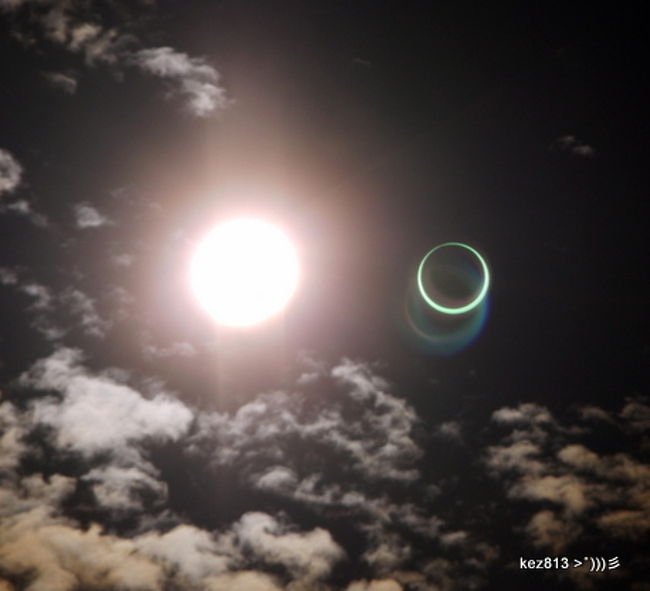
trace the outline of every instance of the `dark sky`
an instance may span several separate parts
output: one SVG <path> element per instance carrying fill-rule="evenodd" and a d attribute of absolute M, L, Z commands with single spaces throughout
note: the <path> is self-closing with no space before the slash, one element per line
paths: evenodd
<path fill-rule="evenodd" d="M 0 0 L 0 310 L 0 591 L 392 591 L 649 589 L 647 547 L 650 528 L 649 282 L 647 175 L 647 27 L 640 2 L 599 9 L 593 3 L 333 2 Z M 217 221 L 244 215 L 277 222 L 294 239 L 303 268 L 299 290 L 281 315 L 256 327 L 229 329 L 217 326 L 197 303 L 189 287 L 188 270 L 196 244 Z M 424 310 L 414 286 L 418 262 L 433 246 L 450 241 L 470 244 L 486 258 L 493 280 L 484 306 L 485 325 L 465 348 L 443 355 L 417 340 L 404 314 L 408 302 Z M 558 558 L 545 570 L 521 569 L 520 558 Z M 606 572 L 589 572 L 594 558 L 603 558 Z"/>

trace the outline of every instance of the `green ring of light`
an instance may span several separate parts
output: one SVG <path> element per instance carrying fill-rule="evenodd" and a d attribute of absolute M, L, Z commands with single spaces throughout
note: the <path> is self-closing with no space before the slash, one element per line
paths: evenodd
<path fill-rule="evenodd" d="M 441 313 L 452 315 L 457 315 L 466 313 L 478 307 L 484 299 L 489 288 L 490 278 L 490 274 L 487 264 L 478 251 L 468 245 L 457 242 L 448 242 L 439 245 L 430 250 L 423 258 L 418 267 L 417 280 L 419 290 L 423 298 L 429 306 Z M 482 268 L 484 278 L 482 287 L 478 294 L 472 301 L 465 305 L 460 307 L 451 307 L 443 306 L 433 300 L 427 293 L 424 286 L 423 277 L 423 269 L 429 257 L 438 250 L 448 246 L 456 246 L 464 248 L 472 253 L 478 260 Z"/>

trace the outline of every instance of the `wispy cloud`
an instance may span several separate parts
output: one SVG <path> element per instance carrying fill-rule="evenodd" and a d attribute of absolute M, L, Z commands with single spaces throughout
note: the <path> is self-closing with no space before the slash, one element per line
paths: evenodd
<path fill-rule="evenodd" d="M 78 228 L 83 229 L 96 228 L 108 225 L 114 223 L 106 216 L 99 212 L 97 208 L 85 202 L 75 204 L 74 209 L 75 222 Z"/>
<path fill-rule="evenodd" d="M 0 207 L 0 212 L 11 212 L 25 217 L 36 226 L 41 227 L 45 227 L 49 225 L 48 218 L 44 215 L 35 211 L 30 203 L 24 199 L 20 199 L 20 200 L 9 203 L 4 206 Z"/>
<path fill-rule="evenodd" d="M 30 282 L 21 286 L 21 290 L 26 294 L 32 298 L 33 302 L 31 307 L 36 310 L 47 310 L 51 308 L 53 297 L 51 290 L 47 286 L 34 282 Z"/>
<path fill-rule="evenodd" d="M 202 58 L 191 57 L 170 47 L 160 47 L 140 50 L 133 55 L 132 59 L 134 64 L 144 71 L 152 75 L 170 81 L 170 96 L 178 95 L 184 99 L 186 108 L 190 113 L 198 117 L 204 117 L 227 107 L 229 103 L 224 87 L 220 83 L 220 76 L 216 69 L 210 65 Z"/>
<path fill-rule="evenodd" d="M 556 138 L 551 145 L 552 148 L 560 151 L 567 152 L 576 156 L 588 158 L 595 156 L 595 149 L 591 146 L 584 143 L 578 139 L 573 135 L 566 135 Z"/>
<path fill-rule="evenodd" d="M 23 172 L 23 168 L 14 156 L 8 151 L 6 149 L 0 148 L 0 198 L 4 194 L 12 193 L 20 184 Z"/>
<path fill-rule="evenodd" d="M 79 319 L 82 329 L 85 334 L 99 338 L 105 337 L 112 324 L 110 321 L 101 317 L 97 310 L 96 302 L 81 290 L 73 288 L 68 288 L 61 296 L 62 302 L 68 306 L 71 313 Z"/>
<path fill-rule="evenodd" d="M 56 72 L 46 72 L 44 75 L 45 79 L 51 84 L 51 86 L 67 94 L 71 95 L 76 93 L 78 85 L 78 81 L 76 77 L 68 73 Z"/>
<path fill-rule="evenodd" d="M 117 26 L 105 26 L 98 10 L 93 10 L 91 3 L 74 0 L 3 0 L 0 9 L 20 13 L 23 6 L 38 5 L 38 10 L 31 14 L 26 21 L 37 24 L 43 37 L 49 42 L 61 46 L 70 52 L 82 55 L 87 65 L 94 66 L 103 64 L 115 68 L 134 67 L 148 74 L 166 81 L 168 85 L 168 95 L 181 97 L 186 111 L 195 117 L 206 117 L 225 109 L 232 102 L 227 98 L 225 88 L 221 85 L 219 72 L 203 58 L 190 56 L 171 47 L 142 48 L 143 43 L 134 35 Z M 47 75 L 50 82 L 62 90 L 71 94 L 76 91 L 77 79 L 69 75 L 55 72 Z M 28 35 L 31 43 L 38 43 L 37 39 L 28 34 L 23 34 Z"/>
<path fill-rule="evenodd" d="M 197 349 L 190 342 L 176 342 L 166 347 L 160 347 L 152 345 L 147 345 L 144 350 L 146 356 L 154 358 L 161 358 L 163 359 L 173 357 L 180 357 L 189 358 L 197 356 Z"/>
<path fill-rule="evenodd" d="M 5 267 L 0 267 L 0 284 L 5 285 L 16 285 L 18 282 L 18 273 L 13 269 Z"/>

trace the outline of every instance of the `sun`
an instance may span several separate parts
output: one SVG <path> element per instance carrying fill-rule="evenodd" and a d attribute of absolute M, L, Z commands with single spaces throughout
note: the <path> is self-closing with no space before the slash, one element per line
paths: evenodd
<path fill-rule="evenodd" d="M 237 327 L 251 326 L 272 317 L 286 306 L 297 288 L 299 275 L 298 258 L 293 244 L 279 228 L 263 220 L 246 218 L 227 221 L 217 226 L 200 242 L 191 261 L 190 276 L 192 288 L 201 306 L 221 325 Z"/>

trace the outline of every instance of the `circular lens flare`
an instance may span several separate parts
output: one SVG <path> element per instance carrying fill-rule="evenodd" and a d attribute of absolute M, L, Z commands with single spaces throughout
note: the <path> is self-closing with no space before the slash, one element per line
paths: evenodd
<path fill-rule="evenodd" d="M 284 308 L 293 295 L 298 285 L 299 271 L 298 259 L 294 248 L 286 235 L 273 225 L 257 219 L 237 219 L 223 223 L 210 232 L 200 243 L 191 262 L 190 277 L 192 288 L 200 304 L 219 324 L 236 327 L 250 326 L 266 320 Z"/>
<path fill-rule="evenodd" d="M 477 250 L 465 244 L 457 242 L 447 242 L 434 247 L 424 256 L 419 265 L 417 275 L 417 283 L 419 291 L 422 297 L 429 306 L 440 313 L 448 315 L 459 315 L 468 313 L 478 307 L 487 295 L 490 282 L 490 273 L 486 262 Z M 480 283 L 482 287 L 465 303 L 455 306 L 448 305 L 435 300 L 428 291 L 426 286 L 425 267 L 433 255 L 451 247 L 458 247 L 471 253 L 480 266 L 482 277 Z M 458 290 L 460 284 L 464 281 L 463 270 L 458 267 L 448 266 L 439 271 L 439 275 L 446 275 L 445 279 L 447 284 L 454 290 Z"/>

